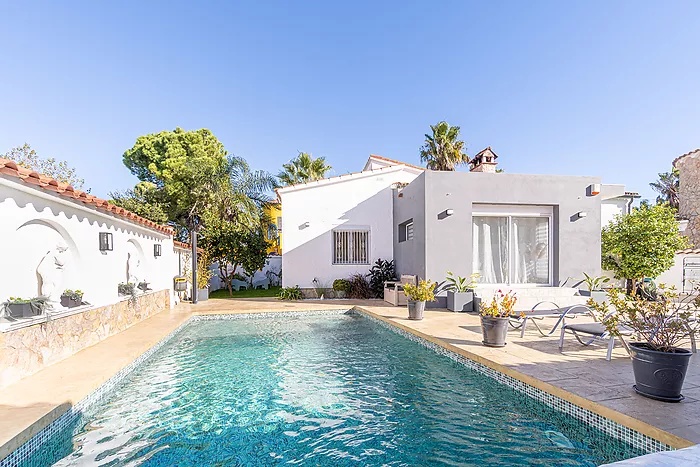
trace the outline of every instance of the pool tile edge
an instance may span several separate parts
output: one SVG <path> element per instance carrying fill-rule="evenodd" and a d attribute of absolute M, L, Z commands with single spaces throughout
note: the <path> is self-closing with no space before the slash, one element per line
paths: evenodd
<path fill-rule="evenodd" d="M 368 318 L 376 321 L 393 331 L 398 333 L 454 360 L 478 371 L 557 410 L 571 415 L 595 427 L 616 438 L 629 443 L 647 452 L 653 452 L 683 448 L 695 445 L 695 443 L 667 432 L 644 422 L 567 391 L 563 389 L 451 344 L 433 336 L 409 327 L 373 312 L 361 306 L 355 306 L 353 309 Z"/>

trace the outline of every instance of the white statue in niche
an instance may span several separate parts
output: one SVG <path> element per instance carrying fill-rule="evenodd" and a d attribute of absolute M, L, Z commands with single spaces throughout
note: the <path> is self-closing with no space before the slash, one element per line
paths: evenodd
<path fill-rule="evenodd" d="M 59 244 L 54 248 L 49 250 L 41 260 L 36 271 L 40 279 L 40 294 L 48 298 L 52 305 L 56 308 L 60 303 L 60 297 L 62 293 L 61 287 L 66 259 L 66 252 L 69 248 L 64 244 Z"/>
<path fill-rule="evenodd" d="M 135 251 L 127 252 L 127 282 L 132 283 L 135 285 L 139 284 L 141 277 L 140 271 L 141 265 L 141 261 L 138 255 Z"/>

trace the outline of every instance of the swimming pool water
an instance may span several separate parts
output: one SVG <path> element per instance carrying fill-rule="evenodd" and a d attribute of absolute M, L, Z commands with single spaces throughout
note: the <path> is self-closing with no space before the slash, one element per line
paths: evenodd
<path fill-rule="evenodd" d="M 53 441 L 55 447 L 31 458 L 30 465 L 142 465 L 146 466 L 203 465 L 346 465 L 579 466 L 593 466 L 643 454 L 591 427 L 558 412 L 356 314 L 235 320 L 196 321 L 184 329 L 133 373 L 106 401 L 83 416 L 71 433 Z M 59 452 L 50 459 L 46 452 Z"/>

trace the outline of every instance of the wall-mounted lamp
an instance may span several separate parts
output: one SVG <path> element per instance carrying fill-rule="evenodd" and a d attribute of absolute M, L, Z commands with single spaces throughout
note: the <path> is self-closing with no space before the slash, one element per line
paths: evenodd
<path fill-rule="evenodd" d="M 99 232 L 99 251 L 113 251 L 113 234 L 109 232 Z"/>
<path fill-rule="evenodd" d="M 448 209 L 445 211 L 445 215 L 448 216 L 450 216 L 454 214 L 454 210 L 452 209 Z"/>
<path fill-rule="evenodd" d="M 576 213 L 576 218 L 579 219 L 587 217 L 587 212 L 583 211 Z"/>
<path fill-rule="evenodd" d="M 303 223 L 299 226 L 299 230 L 305 229 L 309 227 L 310 225 L 310 223 L 308 221 Z"/>
<path fill-rule="evenodd" d="M 601 190 L 601 184 L 594 184 L 590 185 L 590 192 L 591 196 L 595 196 L 600 194 Z"/>
<path fill-rule="evenodd" d="M 154 245 L 154 257 L 160 257 L 162 253 L 161 246 L 161 244 L 157 243 L 155 244 Z"/>

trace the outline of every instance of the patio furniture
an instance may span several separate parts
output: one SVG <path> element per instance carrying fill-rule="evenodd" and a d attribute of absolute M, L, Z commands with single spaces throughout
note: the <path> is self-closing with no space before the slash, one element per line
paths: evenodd
<path fill-rule="evenodd" d="M 521 329 L 521 337 L 524 337 L 524 333 L 528 322 L 532 322 L 542 336 L 548 337 L 554 334 L 560 325 L 566 324 L 566 318 L 574 318 L 579 315 L 592 314 L 592 312 L 588 306 L 582 304 L 578 304 L 565 307 L 560 307 L 555 303 L 551 301 L 542 301 L 533 306 L 530 310 L 521 312 L 525 316 L 516 316 L 508 319 L 510 324 L 514 329 Z M 545 331 L 538 325 L 537 321 L 543 320 L 545 318 L 558 318 L 552 329 Z M 543 309 L 537 309 L 545 305 L 553 305 L 553 308 Z"/>
<path fill-rule="evenodd" d="M 604 342 L 608 345 L 606 360 L 610 362 L 615 343 L 615 338 L 601 322 L 584 323 L 566 324 L 562 326 L 559 344 L 560 351 L 563 350 L 564 339 L 566 332 L 570 332 L 582 344 L 586 346 L 590 345 L 595 342 Z M 621 325 L 618 329 L 621 336 L 630 336 L 634 334 L 633 331 Z M 620 336 L 620 340 L 628 354 L 630 352 L 626 342 Z M 582 336 L 587 336 L 587 340 L 582 339 Z"/>
<path fill-rule="evenodd" d="M 388 302 L 395 306 L 402 306 L 407 305 L 407 300 L 403 288 L 405 284 L 417 284 L 417 277 L 414 275 L 401 275 L 400 281 L 388 281 L 384 283 L 384 301 Z"/>

